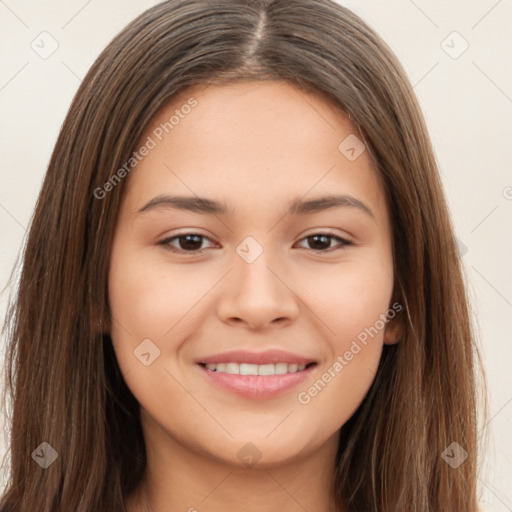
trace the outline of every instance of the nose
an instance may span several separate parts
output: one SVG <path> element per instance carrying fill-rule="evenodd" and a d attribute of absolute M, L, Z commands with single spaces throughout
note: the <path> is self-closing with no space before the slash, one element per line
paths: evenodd
<path fill-rule="evenodd" d="M 272 267 L 279 268 L 274 257 L 268 257 L 268 252 L 264 251 L 254 262 L 248 263 L 235 254 L 234 270 L 229 273 L 224 283 L 224 287 L 217 304 L 217 314 L 222 321 L 233 325 L 242 324 L 252 330 L 257 330 L 288 325 L 297 318 L 299 311 L 298 298 L 293 291 L 293 283 L 281 272 Z"/>

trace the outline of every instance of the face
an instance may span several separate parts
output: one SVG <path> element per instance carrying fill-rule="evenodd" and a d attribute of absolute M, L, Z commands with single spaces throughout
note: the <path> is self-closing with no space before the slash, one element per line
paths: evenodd
<path fill-rule="evenodd" d="M 358 408 L 374 378 L 384 342 L 394 342 L 387 337 L 393 288 L 393 264 L 390 221 L 383 190 L 355 128 L 344 114 L 326 101 L 283 82 L 251 82 L 217 86 L 197 86 L 182 92 L 156 116 L 140 140 L 136 165 L 127 177 L 113 242 L 109 275 L 109 289 L 113 346 L 128 387 L 141 405 L 141 416 L 148 450 L 177 449 L 233 465 L 272 465 L 305 457 L 324 448 L 334 453 L 340 428 Z"/>

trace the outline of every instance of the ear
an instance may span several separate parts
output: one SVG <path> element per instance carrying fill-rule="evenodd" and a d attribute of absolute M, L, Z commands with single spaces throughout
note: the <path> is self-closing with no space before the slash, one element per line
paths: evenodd
<path fill-rule="evenodd" d="M 386 327 L 384 335 L 384 344 L 391 345 L 396 344 L 402 339 L 403 335 L 403 331 L 401 323 L 397 322 L 389 321 Z"/>
<path fill-rule="evenodd" d="M 383 343 L 389 345 L 397 344 L 403 338 L 405 331 L 405 326 L 404 322 L 405 314 L 404 302 L 402 293 L 398 289 L 396 281 L 390 303 L 389 311 L 394 313 L 392 317 L 389 313 L 389 319 L 386 324 Z"/>

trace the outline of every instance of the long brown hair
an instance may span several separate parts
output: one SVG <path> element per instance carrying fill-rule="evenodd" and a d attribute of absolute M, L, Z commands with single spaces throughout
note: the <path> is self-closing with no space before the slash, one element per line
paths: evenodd
<path fill-rule="evenodd" d="M 354 13 L 330 0 L 169 0 L 146 11 L 126 27 L 98 57 L 79 88 L 58 137 L 40 193 L 26 243 L 17 294 L 9 308 L 5 328 L 8 338 L 6 384 L 12 405 L 9 480 L 0 505 L 2 512 L 64 512 L 123 511 L 124 497 L 140 482 L 146 461 L 138 404 L 121 377 L 108 333 L 110 318 L 107 288 L 111 242 L 124 182 L 119 183 L 100 199 L 97 193 L 130 157 L 145 127 L 162 106 L 187 86 L 247 80 L 286 80 L 303 90 L 320 93 L 348 115 L 361 132 L 385 189 L 392 218 L 396 296 L 403 305 L 400 343 L 385 347 L 374 383 L 358 410 L 341 429 L 335 484 L 339 501 L 348 512 L 477 512 L 477 363 L 479 359 L 457 246 L 427 128 L 406 73 L 384 41 Z M 442 453 L 455 441 L 469 456 L 457 469 L 445 462 Z M 45 470 L 35 462 L 34 450 L 50 453 L 47 442 L 59 457 Z"/>

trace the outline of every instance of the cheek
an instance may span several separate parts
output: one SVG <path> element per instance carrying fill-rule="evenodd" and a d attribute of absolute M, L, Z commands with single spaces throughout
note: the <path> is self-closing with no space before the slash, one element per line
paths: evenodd
<path fill-rule="evenodd" d="M 197 327 L 194 306 L 211 287 L 207 275 L 191 280 L 193 265 L 176 266 L 172 269 L 137 251 L 131 250 L 129 246 L 113 245 L 109 283 L 109 296 L 112 320 L 111 338 L 118 363 L 127 385 L 138 401 L 166 424 L 171 424 L 171 417 L 161 417 L 169 401 L 179 408 L 182 413 L 197 417 L 197 411 L 176 380 L 171 377 L 169 371 L 181 381 L 179 370 L 175 365 L 178 352 L 181 346 L 193 332 L 193 328 Z"/>
<path fill-rule="evenodd" d="M 140 257 L 132 257 L 126 254 L 119 258 L 117 252 L 113 252 L 112 263 L 109 279 L 109 293 L 112 316 L 117 327 L 116 332 L 123 336 L 122 330 L 130 333 L 134 341 L 150 338 L 171 342 L 178 332 L 182 332 L 188 321 L 193 315 L 189 314 L 194 306 L 211 287 L 214 282 L 213 278 L 195 270 L 193 265 L 176 265 L 172 268 L 158 264 L 149 259 L 145 261 Z"/>
<path fill-rule="evenodd" d="M 372 337 L 382 341 L 384 330 L 380 315 L 385 314 L 389 307 L 393 288 L 392 262 L 374 259 L 366 261 L 346 261 L 315 271 L 313 281 L 309 272 L 298 272 L 294 291 L 300 291 L 304 301 L 315 314 L 318 327 L 328 340 L 331 347 L 338 355 L 346 350 L 351 340 L 364 337 L 364 333 L 377 324 L 378 334 Z"/>
<path fill-rule="evenodd" d="M 375 377 L 382 351 L 384 333 L 386 326 L 386 315 L 389 311 L 393 282 L 391 267 L 377 262 L 371 265 L 347 264 L 325 274 L 317 274 L 315 281 L 317 286 L 314 288 L 308 287 L 310 304 L 319 318 L 318 327 L 323 332 L 328 356 L 322 362 L 314 381 L 297 393 L 297 402 L 307 416 L 314 418 L 323 417 L 327 420 L 318 427 L 326 432 L 345 423 L 355 411 L 364 398 Z"/>

